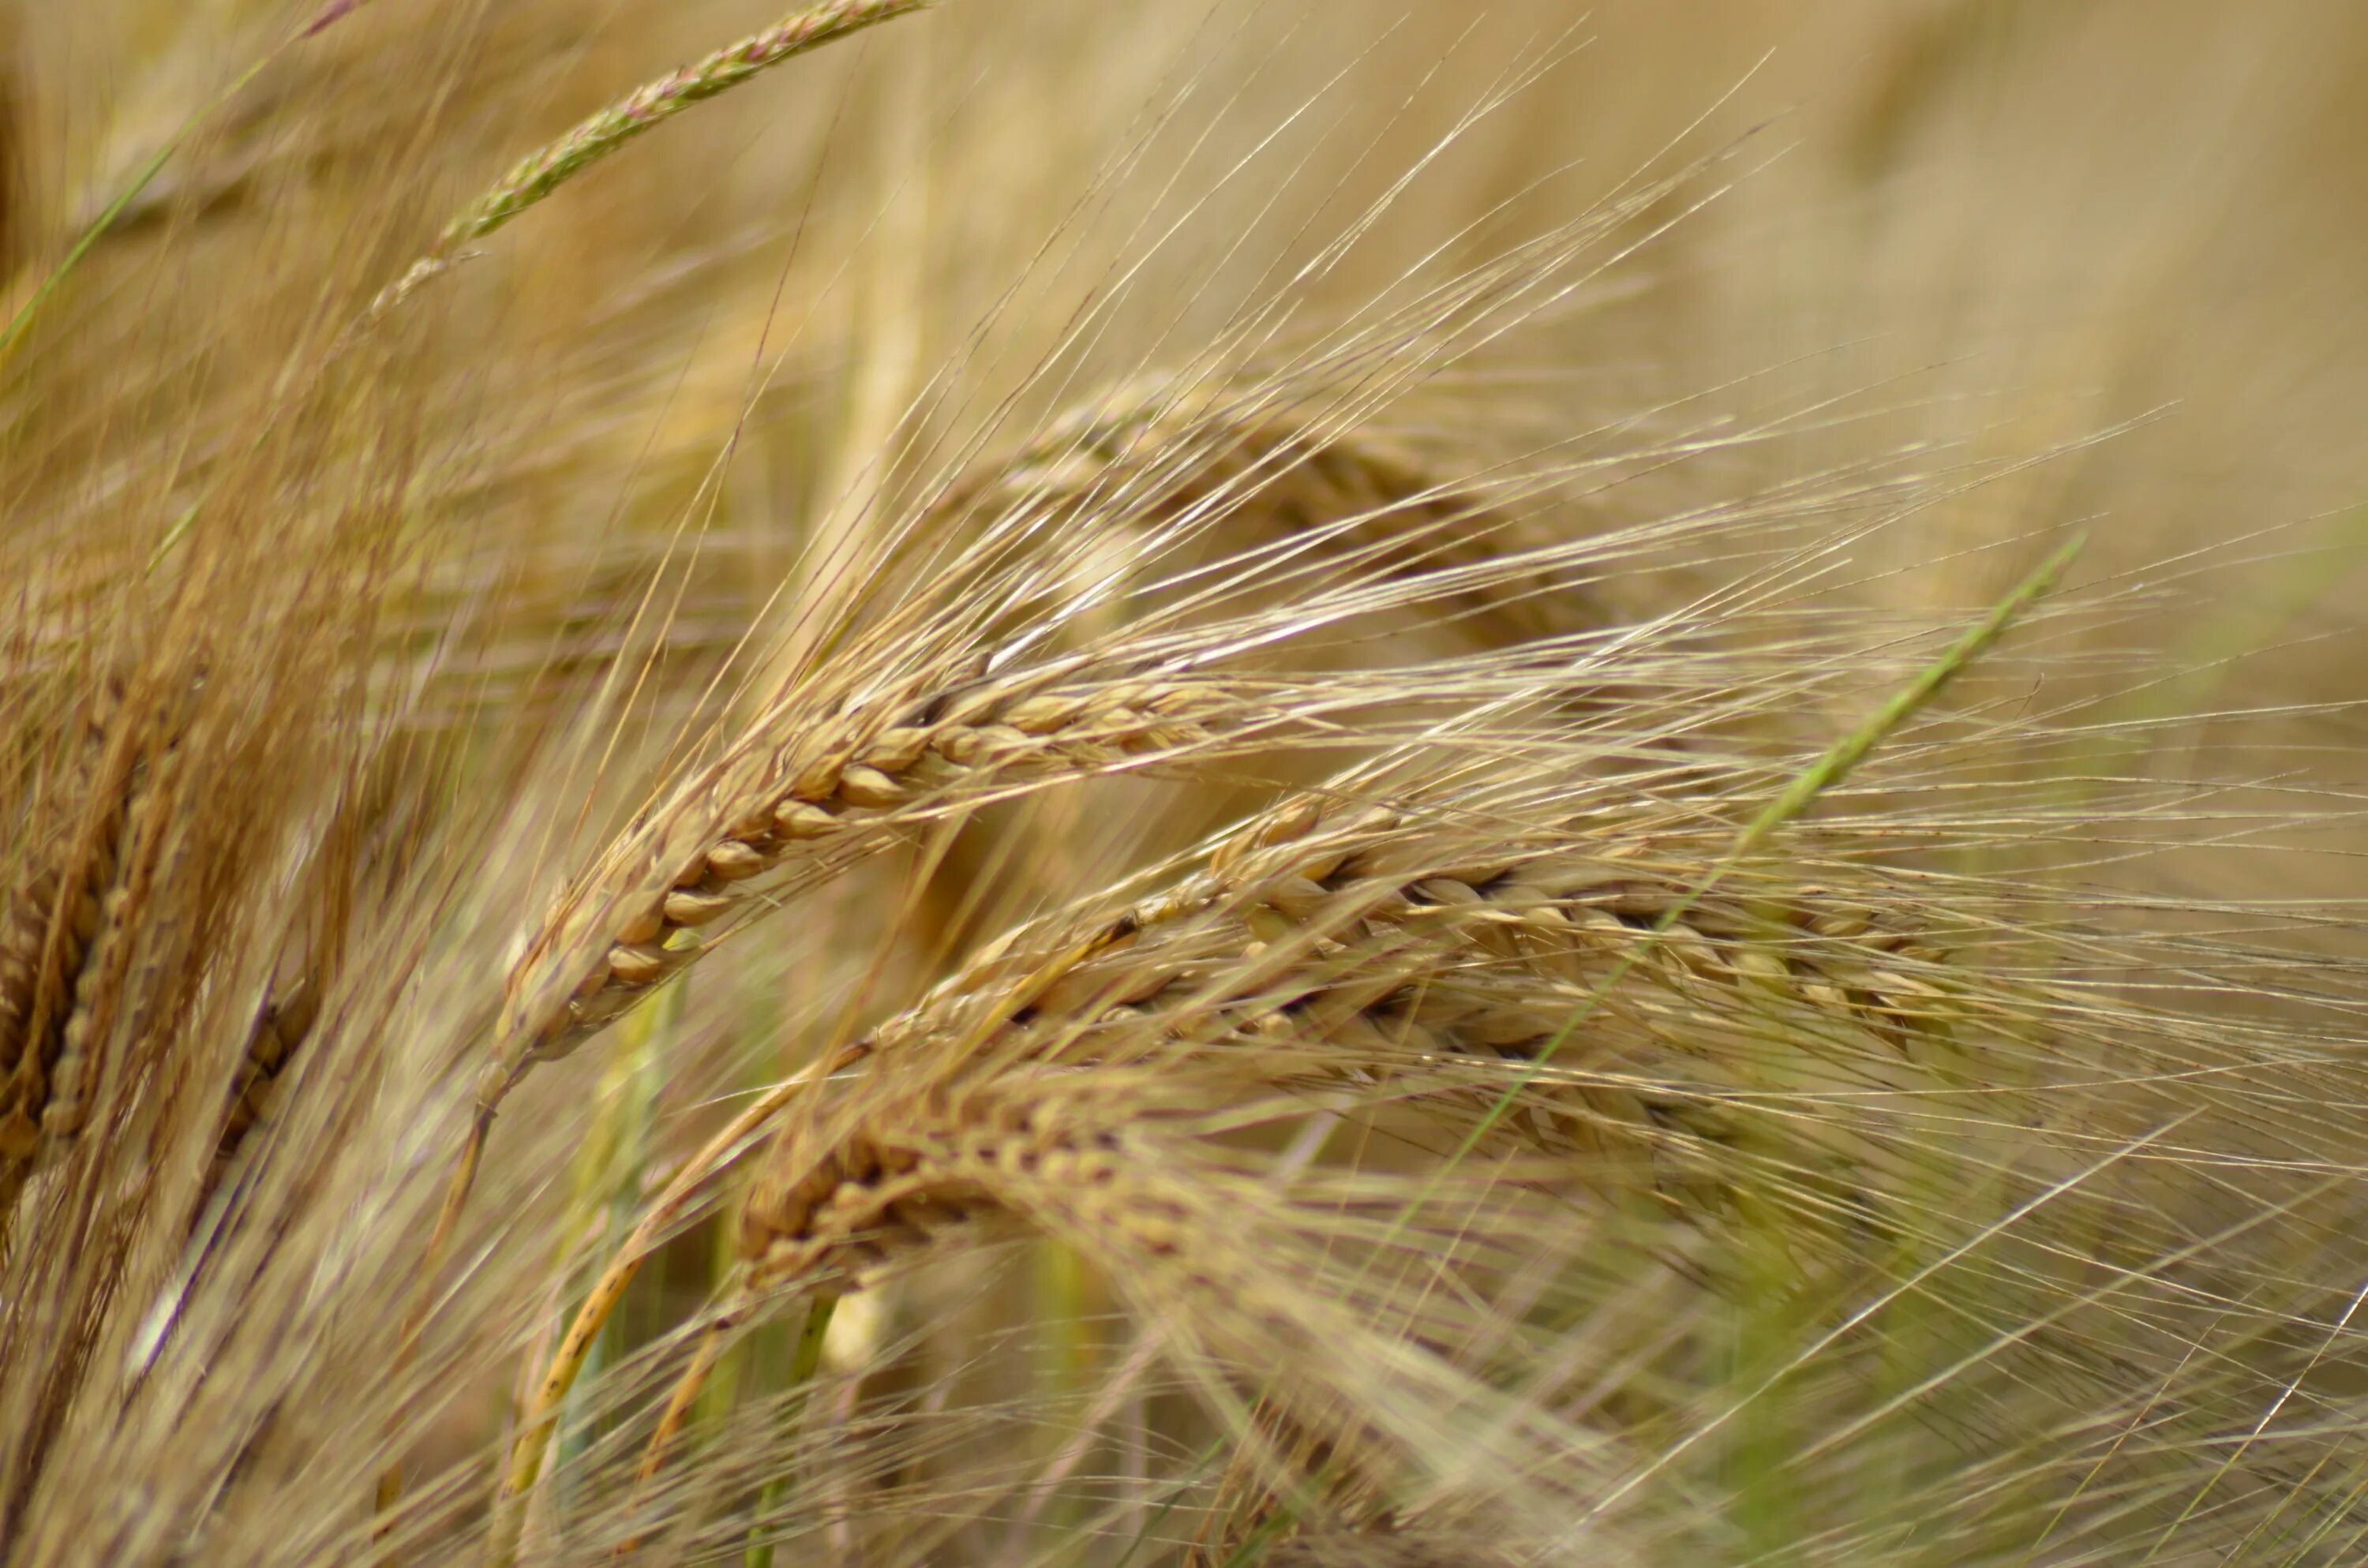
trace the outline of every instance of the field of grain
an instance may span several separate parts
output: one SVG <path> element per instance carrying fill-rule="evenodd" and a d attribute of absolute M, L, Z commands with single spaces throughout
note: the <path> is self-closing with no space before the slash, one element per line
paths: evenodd
<path fill-rule="evenodd" d="M 2368 1550 L 2368 12 L 2346 0 L 0 0 L 0 1565 L 733 1563 L 737 1568 L 1802 1568 L 2351 1563 Z"/>

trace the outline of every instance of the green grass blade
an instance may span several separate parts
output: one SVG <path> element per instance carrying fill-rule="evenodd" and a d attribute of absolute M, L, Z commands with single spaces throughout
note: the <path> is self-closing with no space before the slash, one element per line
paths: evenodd
<path fill-rule="evenodd" d="M 66 254 L 0 332 L 0 360 L 12 352 L 40 309 L 133 201 L 142 194 L 196 131 L 235 97 L 291 45 L 315 36 L 360 8 L 368 0 L 332 0 L 304 26 L 255 61 L 222 90 L 191 115 L 138 170 L 131 181 L 82 232 Z"/>

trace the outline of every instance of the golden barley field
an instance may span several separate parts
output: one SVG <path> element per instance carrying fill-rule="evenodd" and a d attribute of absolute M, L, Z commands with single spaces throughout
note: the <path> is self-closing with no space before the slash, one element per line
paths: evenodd
<path fill-rule="evenodd" d="M 2368 1545 L 2368 9 L 2339 0 L 5 0 L 0 50 L 0 1563 L 936 1568 L 1908 1568 L 2350 1564 Z"/>

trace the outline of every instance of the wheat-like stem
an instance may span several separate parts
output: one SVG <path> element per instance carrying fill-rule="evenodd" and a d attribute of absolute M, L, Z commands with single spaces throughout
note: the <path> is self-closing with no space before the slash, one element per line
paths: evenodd
<path fill-rule="evenodd" d="M 844 1048 L 832 1069 L 873 1058 L 886 1094 L 965 1097 L 1055 1062 L 1088 1066 L 1109 1094 L 1150 1061 L 1164 1074 L 1194 1060 L 1254 1096 L 1304 1081 L 1421 1075 L 1453 1062 L 1520 1061 L 1550 1038 L 1590 981 L 1648 938 L 1648 926 L 1688 890 L 1665 842 L 1495 846 L 1403 811 L 1348 804 L 1328 823 L 1314 797 L 1291 802 L 1220 843 L 1211 868 L 1113 917 L 1097 915 L 1017 934 L 939 987 L 927 1003 Z M 1826 1038 L 1858 1039 L 1860 1082 L 1899 1072 L 1906 1034 L 1957 1017 L 1944 988 L 1919 975 L 1945 973 L 1942 954 L 1873 905 L 1827 893 L 1696 901 L 1678 937 L 1663 937 L 1663 961 L 1638 972 L 1660 998 L 1623 1009 L 1634 1040 L 1734 1041 L 1781 1006 Z M 769 1168 L 805 1170 L 800 1184 L 751 1198 L 749 1226 L 805 1235 L 811 1205 L 840 1205 L 835 1219 L 811 1221 L 814 1256 L 763 1266 L 845 1286 L 882 1256 L 881 1233 L 916 1242 L 971 1213 L 942 1173 L 883 1188 L 875 1157 L 860 1147 L 817 1164 L 797 1153 L 837 1121 L 817 1107 L 780 1131 Z M 1649 1078 L 1634 1060 L 1560 1085 L 1573 1124 L 1595 1142 L 1659 1140 L 1663 1125 L 1694 1112 L 1682 1091 L 1648 1113 Z M 748 1300 L 735 1295 L 710 1328 L 649 1443 L 648 1473 L 676 1439 L 721 1335 L 746 1317 Z M 569 1335 L 587 1346 L 617 1297 L 604 1275 Z M 535 1408 L 555 1410 L 581 1360 L 563 1350 Z M 510 1495 L 534 1483 L 541 1445 L 515 1449 Z M 1490 1077 L 1450 1073 L 1449 1090 L 1488 1085 Z M 617 1262 L 637 1264 L 646 1219 Z"/>
<path fill-rule="evenodd" d="M 822 715 L 773 745 L 746 748 L 735 766 L 695 779 L 648 824 L 628 835 L 535 941 L 515 972 L 495 1059 L 481 1076 L 472 1122 L 423 1264 L 423 1286 L 404 1342 L 412 1344 L 423 1324 L 427 1293 L 472 1184 L 495 1108 L 535 1061 L 565 1054 L 694 960 L 700 949 L 676 944 L 679 935 L 743 914 L 771 872 L 887 847 L 916 822 L 1028 770 L 1086 773 L 1144 756 L 1206 743 L 1226 729 L 1274 722 L 1272 713 L 1211 682 L 1152 678 L 1084 688 L 1017 682 L 963 683 L 948 691 Z M 602 899 L 597 879 L 620 868 L 643 870 L 637 885 Z M 400 1489 L 381 1488 L 382 1510 Z"/>
<path fill-rule="evenodd" d="M 736 87 L 773 66 L 860 30 L 924 8 L 935 0 L 829 0 L 826 4 L 807 7 L 643 87 L 585 119 L 561 137 L 520 159 L 447 225 L 425 255 L 373 301 L 370 314 L 382 314 L 456 263 L 462 246 L 491 234 L 598 162 L 694 105 Z"/>
<path fill-rule="evenodd" d="M 948 1230 L 1001 1217 L 1047 1233 L 1095 1260 L 1144 1313 L 1178 1312 L 1182 1339 L 1276 1369 L 1272 1397 L 1303 1407 L 1355 1461 L 1427 1468 L 1445 1449 L 1426 1446 L 1454 1428 L 1475 1445 L 1539 1458 L 1531 1483 L 1551 1493 L 1553 1471 L 1584 1475 L 1605 1461 L 1605 1440 L 1531 1410 L 1496 1404 L 1475 1430 L 1467 1420 L 1493 1402 L 1412 1339 L 1377 1335 L 1360 1315 L 1360 1306 L 1300 1277 L 1325 1267 L 1304 1252 L 1293 1203 L 1247 1169 L 1236 1170 L 1201 1140 L 1238 1122 L 1246 1109 L 1232 1085 L 1163 1070 L 1053 1069 L 890 1079 L 837 1109 L 816 1111 L 786 1127 L 743 1211 L 741 1237 L 750 1292 L 859 1288 L 875 1268 Z M 1230 1393 L 1205 1383 L 1221 1408 L 1235 1407 Z"/>
<path fill-rule="evenodd" d="M 1688 848 L 1707 857 L 1720 841 L 1708 832 L 1616 835 L 1599 824 L 1505 839 L 1419 811 L 1299 797 L 1219 841 L 1206 868 L 1115 912 L 1099 906 L 1010 933 L 936 988 L 921 1004 L 842 1047 L 819 1071 L 837 1074 L 868 1062 L 889 1078 L 973 1077 L 1053 1061 L 1111 1070 L 1128 1062 L 1199 1061 L 1259 1094 L 1291 1084 L 1433 1078 L 1460 1096 L 1538 1051 L 1602 974 L 1652 941 L 1648 928 L 1689 890 Z M 1941 946 L 1870 895 L 1754 888 L 1747 894 L 1695 902 L 1617 1010 L 1622 1032 L 1589 1056 L 1592 1072 L 1561 1074 L 1540 1106 L 1594 1144 L 1662 1141 L 1662 1127 L 1703 1121 L 1694 1093 L 1653 1096 L 1651 1066 L 1674 1048 L 1743 1047 L 1778 1016 L 1852 1048 L 1850 1074 L 1866 1084 L 1905 1073 L 1963 1016 Z M 591 1291 L 545 1378 L 536 1413 L 553 1412 L 671 1203 L 660 1202 Z M 763 1101 L 764 1119 L 793 1104 L 800 1093 L 784 1085 Z M 539 1448 L 512 1468 L 515 1488 L 531 1484 Z"/>
<path fill-rule="evenodd" d="M 253 1023 L 231 1087 L 226 1113 L 210 1174 L 201 1196 L 200 1208 L 230 1173 L 248 1138 L 269 1116 L 283 1077 L 318 1020 L 322 997 L 313 978 L 301 975 L 265 1002 Z"/>
<path fill-rule="evenodd" d="M 1556 580 L 1553 542 L 1514 507 L 1533 484 L 1508 477 L 1485 483 L 1442 478 L 1412 449 L 1366 426 L 1372 410 L 1344 392 L 1295 388 L 1287 381 L 1204 374 L 1137 377 L 1066 412 L 1020 449 L 963 474 L 932 508 L 948 518 L 1037 519 L 1052 524 L 1087 517 L 1121 517 L 1153 533 L 1194 535 L 1300 574 L 1383 574 L 1429 579 L 1428 607 L 1454 613 L 1475 632 L 1506 644 L 1600 623 L 1602 609 L 1588 595 Z"/>
<path fill-rule="evenodd" d="M 1651 1066 L 1676 1052 L 1749 1054 L 1776 1018 L 1849 1057 L 1870 1084 L 1930 1060 L 1975 1005 L 1955 990 L 1943 933 L 1918 926 L 1884 889 L 1797 888 L 1762 880 L 1743 892 L 1686 902 L 1694 865 L 1713 858 L 1721 839 L 1709 829 L 1622 829 L 1602 820 L 1506 837 L 1423 811 L 1296 800 L 1220 843 L 1207 868 L 1117 912 L 1095 906 L 1010 934 L 939 986 L 920 1004 L 851 1043 L 844 1060 L 879 1056 L 882 1071 L 915 1071 L 936 1060 L 1099 1062 L 1208 1053 L 1269 1087 L 1289 1075 L 1447 1074 L 1452 1085 L 1486 1082 L 1453 1064 L 1535 1059 L 1610 972 L 1645 959 L 1590 1046 L 1587 1070 L 1559 1074 L 1554 1083 L 1589 1126 L 1642 1128 Z"/>

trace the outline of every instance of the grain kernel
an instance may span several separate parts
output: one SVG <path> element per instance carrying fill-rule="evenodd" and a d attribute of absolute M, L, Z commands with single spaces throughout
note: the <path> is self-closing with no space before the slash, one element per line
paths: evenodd
<path fill-rule="evenodd" d="M 716 881 L 730 882 L 752 877 L 766 869 L 766 857 L 752 846 L 734 840 L 725 840 L 710 850 L 706 858 L 707 871 Z"/>
<path fill-rule="evenodd" d="M 664 949 L 646 944 L 614 946 L 608 955 L 608 966 L 620 983 L 632 986 L 645 985 L 662 977 L 667 970 L 667 956 Z"/>
<path fill-rule="evenodd" d="M 878 769 L 863 764 L 851 764 L 843 770 L 837 791 L 839 797 L 857 806 L 881 808 L 899 805 L 910 798 L 909 791 L 896 780 Z"/>
<path fill-rule="evenodd" d="M 720 894 L 678 889 L 668 895 L 664 903 L 665 921 L 678 926 L 695 927 L 706 925 L 728 913 L 737 901 Z"/>
<path fill-rule="evenodd" d="M 812 840 L 827 835 L 839 826 L 838 819 L 820 805 L 795 800 L 788 800 L 776 809 L 773 820 L 776 832 L 783 838 L 793 841 Z"/>

